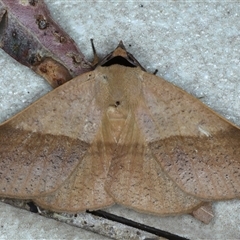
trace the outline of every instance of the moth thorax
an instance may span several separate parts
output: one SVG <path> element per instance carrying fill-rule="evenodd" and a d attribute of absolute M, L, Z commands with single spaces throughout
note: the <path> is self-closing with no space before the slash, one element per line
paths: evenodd
<path fill-rule="evenodd" d="M 111 134 L 116 143 L 119 139 L 123 129 L 128 115 L 126 109 L 122 108 L 121 108 L 120 104 L 122 103 L 118 102 L 117 101 L 116 105 L 112 105 L 108 107 L 107 112 L 107 116 L 109 124 Z"/>

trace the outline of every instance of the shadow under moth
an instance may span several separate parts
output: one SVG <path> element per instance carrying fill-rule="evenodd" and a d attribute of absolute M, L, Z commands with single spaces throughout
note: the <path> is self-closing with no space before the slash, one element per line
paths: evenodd
<path fill-rule="evenodd" d="M 63 59 L 57 59 L 56 55 L 45 57 L 46 51 L 41 50 L 36 61 L 29 61 L 31 55 L 37 57 L 31 53 L 25 60 L 38 73 L 42 71 L 44 78 L 49 73 L 53 63 L 57 65 L 56 72 L 69 77 L 59 83 L 66 82 L 49 93 L 15 116 L 0 125 L 0 197 L 30 199 L 40 206 L 53 211 L 74 213 L 87 210 L 101 209 L 115 204 L 119 204 L 138 211 L 152 214 L 171 215 L 190 213 L 210 202 L 240 198 L 240 129 L 221 117 L 191 95 L 161 78 L 145 71 L 135 58 L 129 54 L 121 42 L 119 46 L 96 65 L 92 66 L 86 61 L 79 60 L 81 68 L 86 67 L 80 75 L 67 82 L 68 78 L 74 77 Z M 29 8 L 35 8 L 43 1 L 37 1 L 36 5 L 29 4 Z M 64 43 L 63 38 L 58 37 L 58 41 Z M 38 28 L 40 21 L 35 21 Z M 76 61 L 72 54 L 71 59 Z M 51 64 L 45 61 L 50 59 Z M 40 32 L 46 30 L 40 28 Z"/>

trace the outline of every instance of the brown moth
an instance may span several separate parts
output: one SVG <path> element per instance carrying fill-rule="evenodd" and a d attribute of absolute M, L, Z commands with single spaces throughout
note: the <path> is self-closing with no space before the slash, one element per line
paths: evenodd
<path fill-rule="evenodd" d="M 118 47 L 101 61 L 94 70 L 77 77 L 54 90 L 0 126 L 0 197 L 31 199 L 41 207 L 59 212 L 76 212 L 103 208 L 117 203 L 140 212 L 163 215 L 171 215 L 195 212 L 207 202 L 240 198 L 240 129 L 221 117 L 195 98 L 179 88 L 152 74 L 146 72 L 132 55 L 126 51 L 121 42 Z"/>

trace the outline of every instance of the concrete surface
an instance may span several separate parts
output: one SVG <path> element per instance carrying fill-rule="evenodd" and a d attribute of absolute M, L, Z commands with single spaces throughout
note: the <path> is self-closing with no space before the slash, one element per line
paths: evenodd
<path fill-rule="evenodd" d="M 152 72 L 158 68 L 158 75 L 179 86 L 199 98 L 210 107 L 231 121 L 240 126 L 240 6 L 238 2 L 181 2 L 171 1 L 163 3 L 150 1 L 133 1 L 129 2 L 115 1 L 76 1 L 45 0 L 54 17 L 74 39 L 88 59 L 92 59 L 92 55 L 89 38 L 93 38 L 97 49 L 100 56 L 104 56 L 115 48 L 120 40 L 123 40 L 128 49 L 148 71 Z M 109 211 L 161 229 L 193 239 L 240 239 L 240 201 L 235 201 L 216 203 L 214 206 L 215 218 L 209 225 L 205 225 L 195 220 L 190 216 L 165 217 L 165 218 L 136 213 L 118 206 L 110 208 Z M 0 50 L 0 107 L 1 111 L 0 120 L 4 121 L 52 89 L 43 80 L 28 69 L 21 66 Z M 9 211 L 9 214 L 0 214 L 1 222 L 4 222 L 4 233 L 10 232 L 14 236 L 26 237 L 23 231 L 13 226 L 25 220 L 21 214 L 14 214 L 14 220 L 10 208 L 1 206 L 1 211 Z M 45 229 L 43 220 L 40 228 L 38 216 L 29 213 L 32 225 L 32 231 L 36 233 L 40 229 Z M 54 222 L 48 223 L 46 219 L 47 225 L 51 224 L 55 228 Z M 15 220 L 15 224 L 6 224 Z M 47 235 L 46 239 L 52 237 Z M 57 238 L 62 238 L 60 234 Z M 32 223 L 36 222 L 36 226 Z M 95 238 L 95 234 L 91 238 Z"/>
<path fill-rule="evenodd" d="M 0 202 L 0 240 L 17 239 L 30 239 L 70 239 L 74 240 L 81 239 L 109 239 L 94 233 L 63 223 L 59 222 L 55 220 L 51 219 L 29 212 L 25 210 L 15 208 L 9 205 Z"/>

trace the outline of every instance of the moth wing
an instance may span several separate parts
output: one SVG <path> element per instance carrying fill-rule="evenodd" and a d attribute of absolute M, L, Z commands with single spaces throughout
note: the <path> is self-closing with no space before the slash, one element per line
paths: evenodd
<path fill-rule="evenodd" d="M 56 190 L 62 183 L 68 179 L 71 174 L 84 157 L 101 123 L 101 112 L 96 103 L 94 96 L 94 80 L 90 73 L 82 75 L 54 90 L 0 126 L 0 196 L 4 197 L 21 198 L 30 198 Z"/>
<path fill-rule="evenodd" d="M 105 187 L 107 191 L 117 203 L 136 210 L 142 212 L 165 215 L 168 214 L 172 214 L 192 212 L 192 210 L 199 207 L 202 203 L 201 201 L 183 192 L 164 172 L 154 158 L 141 133 L 133 117 L 127 124 L 121 135 L 122 139 L 119 141 L 119 145 L 113 156 L 108 175 Z"/>
<path fill-rule="evenodd" d="M 76 168 L 76 170 L 71 174 L 70 178 L 66 181 L 54 192 L 34 199 L 34 202 L 46 209 L 51 209 L 52 211 L 65 212 L 76 212 L 88 210 L 95 210 L 110 206 L 115 203 L 110 196 L 105 190 L 105 183 L 109 167 L 112 157 L 103 135 L 103 131 L 101 127 L 94 141 L 91 145 L 85 157 Z"/>
<path fill-rule="evenodd" d="M 136 113 L 136 118 L 152 153 L 166 174 L 185 192 L 202 199 L 211 200 L 217 200 L 230 199 L 240 197 L 240 129 L 221 117 L 215 113 L 194 97 L 175 86 L 156 76 L 144 72 L 143 79 L 143 96 L 145 107 L 139 107 Z"/>

